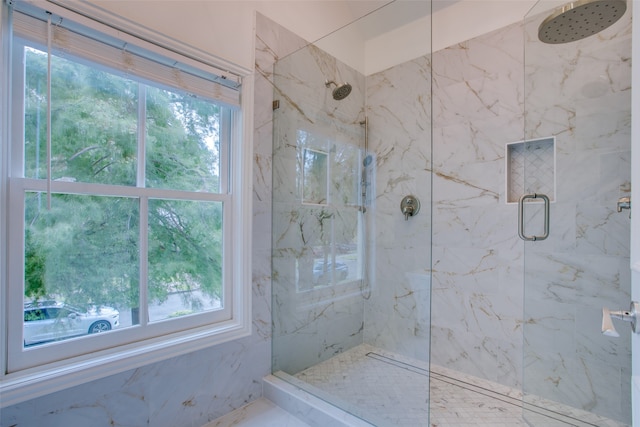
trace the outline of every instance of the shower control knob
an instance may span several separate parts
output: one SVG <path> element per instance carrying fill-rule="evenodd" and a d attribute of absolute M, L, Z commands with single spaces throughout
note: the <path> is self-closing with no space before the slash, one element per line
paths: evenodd
<path fill-rule="evenodd" d="M 411 216 L 416 216 L 420 209 L 420 202 L 416 197 L 412 195 L 408 195 L 403 198 L 400 205 L 400 209 L 406 220 Z"/>

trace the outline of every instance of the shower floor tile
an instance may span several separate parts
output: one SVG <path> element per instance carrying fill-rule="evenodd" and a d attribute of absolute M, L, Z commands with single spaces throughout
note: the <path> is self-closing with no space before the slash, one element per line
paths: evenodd
<path fill-rule="evenodd" d="M 428 363 L 407 358 L 364 344 L 298 373 L 295 377 L 317 389 L 323 397 L 378 426 L 435 427 L 462 427 L 467 426 L 486 427 L 517 426 L 556 427 L 576 426 L 581 427 L 626 427 L 626 425 L 542 399 L 536 399 L 535 405 L 527 404 L 523 414 L 522 392 L 514 389 L 444 368 L 431 365 L 431 372 Z M 429 380 L 431 376 L 431 414 L 429 414 Z"/>

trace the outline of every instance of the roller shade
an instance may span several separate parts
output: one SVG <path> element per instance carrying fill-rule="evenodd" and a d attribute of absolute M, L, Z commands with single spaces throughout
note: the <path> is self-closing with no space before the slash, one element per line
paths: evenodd
<path fill-rule="evenodd" d="M 64 57 L 71 57 L 99 64 L 141 81 L 154 83 L 181 90 L 234 107 L 240 106 L 240 92 L 241 80 L 239 76 L 224 72 L 206 64 L 193 65 L 194 61 L 187 58 L 182 62 L 175 59 L 175 55 L 163 55 L 157 52 L 159 47 L 155 46 L 153 51 L 140 46 L 148 43 L 140 39 L 138 44 L 133 36 L 127 35 L 121 39 L 108 34 L 115 31 L 111 28 L 105 32 L 100 31 L 101 24 L 97 23 L 90 28 L 73 21 L 67 17 L 62 17 L 27 5 L 24 11 L 14 9 L 12 14 L 14 35 L 40 45 L 46 50 L 48 26 L 47 20 L 51 17 L 52 33 L 52 54 Z"/>

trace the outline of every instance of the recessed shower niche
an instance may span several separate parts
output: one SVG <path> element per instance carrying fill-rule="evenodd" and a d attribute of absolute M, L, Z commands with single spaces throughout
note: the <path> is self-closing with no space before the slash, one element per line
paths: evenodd
<path fill-rule="evenodd" d="M 506 144 L 506 187 L 507 203 L 517 203 L 522 195 L 535 193 L 547 195 L 551 201 L 555 201 L 556 183 L 556 162 L 555 137 L 548 137 L 532 140 L 520 141 Z"/>

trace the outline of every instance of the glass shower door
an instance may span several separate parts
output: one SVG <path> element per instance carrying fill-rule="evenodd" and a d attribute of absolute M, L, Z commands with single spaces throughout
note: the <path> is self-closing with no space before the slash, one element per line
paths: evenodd
<path fill-rule="evenodd" d="M 281 58 L 274 64 L 272 282 L 272 372 L 287 382 L 377 426 L 429 426 L 430 243 L 431 155 L 430 132 L 430 2 L 392 2 L 331 35 Z M 404 197 L 415 196 L 409 207 L 400 208 Z M 367 53 L 379 56 L 365 68 Z M 392 45 L 385 38 L 385 31 L 390 33 Z M 416 44 L 416 34 L 423 35 Z"/>
<path fill-rule="evenodd" d="M 315 43 L 302 48 L 278 60 L 274 67 L 273 155 L 272 310 L 273 327 L 272 348 L 272 371 L 274 375 L 351 414 L 381 426 L 385 425 L 361 396 L 369 392 L 368 386 L 361 382 L 368 359 L 363 345 L 364 339 L 365 303 L 371 287 L 366 277 L 367 257 L 366 221 L 373 212 L 367 192 L 371 187 L 373 165 L 365 149 L 366 131 L 365 108 L 365 77 L 360 71 L 339 60 Z"/>
<path fill-rule="evenodd" d="M 337 63 L 331 56 L 312 44 L 278 61 L 274 72 L 275 98 L 280 105 L 274 111 L 273 184 L 273 226 L 272 247 L 274 330 L 272 355 L 274 370 L 294 375 L 362 342 L 364 243 L 364 202 L 362 198 L 362 185 L 364 153 L 364 126 L 359 123 L 364 120 L 364 76 L 346 65 Z M 325 82 L 335 80 L 349 82 L 351 93 L 342 100 L 332 99 L 333 87 Z M 323 70 L 316 61 L 334 62 L 334 66 Z"/>
<path fill-rule="evenodd" d="M 534 195 L 521 202 L 523 237 L 544 236 L 546 225 L 549 229 L 548 238 L 525 241 L 524 281 L 524 354 L 523 365 L 524 417 L 532 425 L 540 425 L 551 418 L 563 425 L 579 420 L 590 425 L 631 425 L 630 377 L 631 373 L 630 327 L 622 322 L 616 324 L 620 337 L 610 337 L 601 332 L 603 308 L 628 309 L 630 301 L 630 271 L 629 267 L 630 215 L 623 202 L 630 196 L 631 38 L 631 9 L 627 11 L 617 23 L 597 34 L 580 40 L 554 44 L 541 42 L 538 36 L 539 25 L 555 13 L 558 2 L 539 1 L 525 18 L 525 140 L 518 154 L 522 171 L 522 194 Z M 540 193 L 548 196 L 550 204 L 540 203 Z M 546 205 L 549 209 L 548 223 L 545 219 Z"/>

